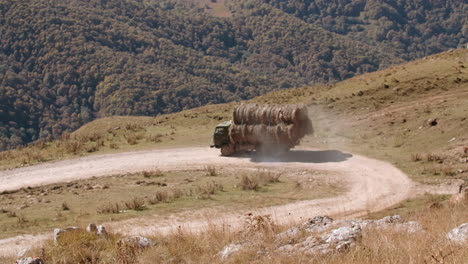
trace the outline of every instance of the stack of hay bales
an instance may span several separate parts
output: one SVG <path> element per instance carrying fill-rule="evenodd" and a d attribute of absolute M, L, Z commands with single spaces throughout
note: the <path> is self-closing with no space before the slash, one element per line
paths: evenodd
<path fill-rule="evenodd" d="M 231 126 L 231 141 L 242 144 L 261 145 L 282 145 L 290 148 L 298 144 L 300 139 L 307 134 L 311 134 L 313 131 L 312 123 L 308 116 L 307 108 L 303 105 L 270 105 L 248 104 L 243 104 L 235 108 L 233 115 L 233 122 Z"/>

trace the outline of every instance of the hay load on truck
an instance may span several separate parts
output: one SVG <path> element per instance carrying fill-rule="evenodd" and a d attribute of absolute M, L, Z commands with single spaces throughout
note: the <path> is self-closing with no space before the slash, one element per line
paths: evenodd
<path fill-rule="evenodd" d="M 313 133 L 312 121 L 309 118 L 307 108 L 303 105 L 278 105 L 242 104 L 234 109 L 232 120 L 224 122 L 216 126 L 213 137 L 213 143 L 210 147 L 215 147 L 220 149 L 223 156 L 229 156 L 241 152 L 254 150 L 263 154 L 275 154 L 287 151 L 300 143 L 300 141 L 305 135 Z"/>

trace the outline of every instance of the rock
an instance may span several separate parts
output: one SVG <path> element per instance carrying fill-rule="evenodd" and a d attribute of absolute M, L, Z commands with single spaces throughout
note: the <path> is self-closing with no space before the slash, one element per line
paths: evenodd
<path fill-rule="evenodd" d="M 107 238 L 108 237 L 108 233 L 106 229 L 103 225 L 99 225 L 97 226 L 93 223 L 90 223 L 86 229 L 87 232 L 97 234 L 99 236 Z"/>
<path fill-rule="evenodd" d="M 16 261 L 16 264 L 44 264 L 44 262 L 41 258 L 35 257 L 26 257 L 28 258 L 23 258 Z"/>
<path fill-rule="evenodd" d="M 126 238 L 120 239 L 117 243 L 118 247 L 131 247 L 135 248 L 142 249 L 154 246 L 157 244 L 152 240 L 148 238 L 141 236 L 132 236 Z"/>
<path fill-rule="evenodd" d="M 351 227 L 358 226 L 362 229 L 364 229 L 368 227 L 369 225 L 374 223 L 374 221 L 370 220 L 351 220 L 348 224 L 347 226 Z"/>
<path fill-rule="evenodd" d="M 451 230 L 447 235 L 447 237 L 450 241 L 461 244 L 466 243 L 468 243 L 468 223 L 465 223 Z"/>
<path fill-rule="evenodd" d="M 395 215 L 391 216 L 387 216 L 381 219 L 374 221 L 373 223 L 377 225 L 383 225 L 397 223 L 402 223 L 404 221 L 402 217 L 399 215 Z"/>
<path fill-rule="evenodd" d="M 335 250 L 338 252 L 342 253 L 347 251 L 348 250 L 353 246 L 354 246 L 355 242 L 353 241 L 341 241 L 343 242 L 339 242 L 335 247 Z"/>
<path fill-rule="evenodd" d="M 97 230 L 96 234 L 99 236 L 106 238 L 109 236 L 109 235 L 106 229 L 103 225 L 99 225 L 98 227 L 97 225 Z"/>
<path fill-rule="evenodd" d="M 221 257 L 221 259 L 225 260 L 226 259 L 232 255 L 236 253 L 242 249 L 242 245 L 240 244 L 230 244 L 226 246 L 217 254 Z"/>
<path fill-rule="evenodd" d="M 408 233 L 423 232 L 424 230 L 421 224 L 417 222 L 413 221 L 405 222 L 403 218 L 399 215 L 395 215 L 391 216 L 387 216 L 381 219 L 372 221 L 373 220 L 362 221 L 357 224 L 363 229 L 369 227 L 379 229 L 386 229 L 391 228 L 398 232 L 406 232 Z"/>
<path fill-rule="evenodd" d="M 333 230 L 329 233 L 324 236 L 323 238 L 325 242 L 330 244 L 335 243 L 348 242 L 354 242 L 362 236 L 362 231 L 360 227 L 359 226 L 355 226 L 353 227 L 341 227 Z"/>
<path fill-rule="evenodd" d="M 308 220 L 303 226 L 304 229 L 308 232 L 319 232 L 323 231 L 329 227 L 329 225 L 333 223 L 334 221 L 333 219 L 327 216 L 316 216 L 313 218 Z"/>
<path fill-rule="evenodd" d="M 284 245 L 277 250 L 287 253 L 300 252 L 309 255 L 323 255 L 338 252 L 343 252 L 347 250 L 354 245 L 357 240 L 361 238 L 362 234 L 361 228 L 359 226 L 355 226 L 351 227 L 344 226 L 335 229 L 322 236 L 322 238 L 313 236 L 309 237 L 302 242 L 298 243 L 294 245 Z"/>
<path fill-rule="evenodd" d="M 23 258 L 27 255 L 31 253 L 30 250 L 32 249 L 28 248 L 22 248 L 24 249 L 20 250 L 17 256 L 19 258 Z"/>
<path fill-rule="evenodd" d="M 429 119 L 427 120 L 427 124 L 431 126 L 436 126 L 438 123 L 437 119 L 433 118 L 435 119 Z"/>
<path fill-rule="evenodd" d="M 69 227 L 67 228 L 62 229 L 60 228 L 55 228 L 54 231 L 54 242 L 57 243 L 60 238 L 61 235 L 65 233 L 72 232 L 76 232 L 81 230 L 81 228 L 75 227 Z"/>
<path fill-rule="evenodd" d="M 306 240 L 299 244 L 300 246 L 299 251 L 310 251 L 310 249 L 314 248 L 323 244 L 324 243 L 323 240 L 313 236 L 311 236 L 306 239 Z"/>
<path fill-rule="evenodd" d="M 87 232 L 92 233 L 96 233 L 97 231 L 97 227 L 94 223 L 90 223 L 87 227 L 86 230 Z"/>
<path fill-rule="evenodd" d="M 324 255 L 329 254 L 334 252 L 333 248 L 330 247 L 330 244 L 318 244 L 318 245 L 307 250 L 302 251 L 306 254 L 311 255 Z"/>

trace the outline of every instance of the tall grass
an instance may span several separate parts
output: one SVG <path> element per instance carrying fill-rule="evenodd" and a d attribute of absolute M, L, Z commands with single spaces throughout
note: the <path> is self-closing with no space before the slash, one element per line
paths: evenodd
<path fill-rule="evenodd" d="M 435 209 L 419 209 L 408 215 L 408 220 L 416 220 L 423 225 L 426 231 L 417 233 L 407 233 L 390 229 L 365 229 L 362 240 L 347 252 L 318 256 L 305 255 L 299 252 L 292 252 L 284 253 L 277 249 L 282 245 L 299 241 L 277 239 L 276 234 L 287 229 L 292 225 L 278 226 L 270 217 L 249 214 L 245 216 L 245 224 L 241 230 L 230 229 L 225 226 L 209 226 L 200 233 L 185 231 L 180 229 L 171 234 L 153 238 L 157 245 L 147 249 L 139 249 L 130 253 L 117 246 L 117 240 L 121 237 L 112 235 L 108 241 L 92 234 L 82 233 L 72 233 L 61 240 L 59 244 L 49 243 L 45 246 L 44 252 L 46 263 L 183 263 L 328 263 L 332 264 L 345 263 L 350 264 L 397 263 L 465 263 L 468 258 L 468 247 L 464 245 L 452 244 L 446 238 L 446 233 L 467 220 L 467 205 L 451 206 L 445 204 Z M 233 243 L 242 245 L 241 250 L 223 261 L 218 253 L 226 246 Z M 305 233 L 298 239 L 304 239 L 309 235 Z"/>

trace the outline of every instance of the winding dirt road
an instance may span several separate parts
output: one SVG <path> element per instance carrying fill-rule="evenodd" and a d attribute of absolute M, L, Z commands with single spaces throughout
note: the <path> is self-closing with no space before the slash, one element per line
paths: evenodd
<path fill-rule="evenodd" d="M 220 157 L 218 149 L 198 148 L 157 150 L 93 156 L 44 164 L 0 172 L 0 191 L 59 182 L 103 176 L 120 173 L 135 172 L 146 170 L 154 170 L 195 169 L 207 165 L 224 166 L 244 168 L 249 167 L 288 170 L 298 169 L 331 171 L 348 184 L 348 192 L 337 197 L 296 202 L 278 206 L 249 210 L 254 214 L 270 214 L 277 223 L 290 223 L 318 215 L 331 215 L 343 217 L 353 217 L 380 210 L 399 202 L 409 197 L 414 184 L 403 172 L 386 162 L 332 150 L 298 149 L 274 160 L 256 160 L 255 156 L 229 157 Z M 151 216 L 110 223 L 106 225 L 111 231 L 126 234 L 137 234 L 146 235 L 169 232 L 177 228 L 186 228 L 192 231 L 202 231 L 210 224 L 229 226 L 233 228 L 239 227 L 243 222 L 245 212 L 228 212 L 222 213 L 208 208 L 192 212 L 188 218 L 186 214 L 177 214 L 167 217 L 171 220 L 157 220 Z M 50 237 L 50 233 L 49 234 L 26 235 L 0 240 L 0 255 L 16 254 L 21 248 L 38 243 Z"/>

